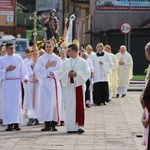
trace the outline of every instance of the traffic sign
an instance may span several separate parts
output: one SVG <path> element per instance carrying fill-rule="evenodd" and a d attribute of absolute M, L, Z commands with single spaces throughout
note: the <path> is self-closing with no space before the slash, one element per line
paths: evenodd
<path fill-rule="evenodd" d="M 132 25 L 128 22 L 123 22 L 120 26 L 120 30 L 123 34 L 127 34 L 131 32 L 132 28 Z"/>

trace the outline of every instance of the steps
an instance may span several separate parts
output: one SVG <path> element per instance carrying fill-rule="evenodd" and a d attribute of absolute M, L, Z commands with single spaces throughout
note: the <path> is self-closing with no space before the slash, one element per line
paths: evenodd
<path fill-rule="evenodd" d="M 142 91 L 145 86 L 145 81 L 132 81 L 131 79 L 128 89 L 128 91 L 138 91 L 136 92 Z"/>

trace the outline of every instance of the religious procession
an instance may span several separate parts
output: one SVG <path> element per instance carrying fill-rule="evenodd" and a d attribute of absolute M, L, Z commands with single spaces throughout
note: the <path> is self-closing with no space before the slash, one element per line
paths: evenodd
<path fill-rule="evenodd" d="M 133 62 L 132 57 L 127 51 L 124 45 L 120 46 L 119 52 L 115 55 L 111 53 L 111 45 L 103 45 L 103 43 L 98 43 L 94 49 L 89 43 L 85 48 L 81 47 L 77 39 L 73 40 L 71 44 L 67 42 L 67 29 L 65 29 L 63 37 L 59 37 L 58 30 L 58 21 L 55 15 L 55 9 L 50 12 L 51 17 L 45 20 L 45 24 L 47 27 L 47 40 L 43 43 L 32 42 L 25 50 L 26 59 L 23 59 L 15 53 L 14 45 L 11 41 L 1 45 L 0 71 L 1 87 L 0 91 L 1 91 L 0 99 L 1 103 L 1 117 L 3 125 L 7 125 L 6 131 L 17 131 L 21 130 L 19 124 L 23 123 L 25 118 L 27 126 L 39 125 L 39 121 L 44 121 L 44 127 L 40 131 L 57 131 L 57 125 L 64 126 L 65 124 L 67 133 L 77 133 L 81 134 L 84 133 L 84 122 L 85 118 L 84 111 L 94 105 L 101 106 L 106 105 L 115 97 L 125 97 L 127 93 L 127 88 L 132 77 Z M 75 15 L 70 15 L 71 21 L 75 19 Z M 56 46 L 58 51 L 56 51 Z"/>

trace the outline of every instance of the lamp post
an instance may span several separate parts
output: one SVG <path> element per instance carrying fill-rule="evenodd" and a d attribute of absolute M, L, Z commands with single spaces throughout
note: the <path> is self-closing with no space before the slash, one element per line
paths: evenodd
<path fill-rule="evenodd" d="M 129 0 L 129 23 L 131 23 L 131 0 Z M 130 32 L 128 35 L 128 51 L 130 54 Z"/>
<path fill-rule="evenodd" d="M 17 8 L 16 10 L 17 6 L 16 8 L 17 4 L 17 0 L 14 0 L 14 5 L 13 3 L 14 7 L 14 35 L 16 38 L 16 32 L 17 20 Z"/>

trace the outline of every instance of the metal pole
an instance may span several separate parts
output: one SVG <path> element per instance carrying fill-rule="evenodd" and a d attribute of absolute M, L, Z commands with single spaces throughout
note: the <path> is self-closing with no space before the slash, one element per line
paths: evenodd
<path fill-rule="evenodd" d="M 129 24 L 131 21 L 131 0 L 129 0 Z M 128 35 L 128 51 L 130 54 L 130 32 Z"/>
<path fill-rule="evenodd" d="M 16 8 L 17 2 L 18 1 L 14 0 L 14 5 L 13 3 L 14 7 L 14 35 L 16 38 L 16 31 L 17 19 L 17 9 Z"/>
<path fill-rule="evenodd" d="M 127 34 L 125 34 L 125 45 L 127 48 Z"/>

